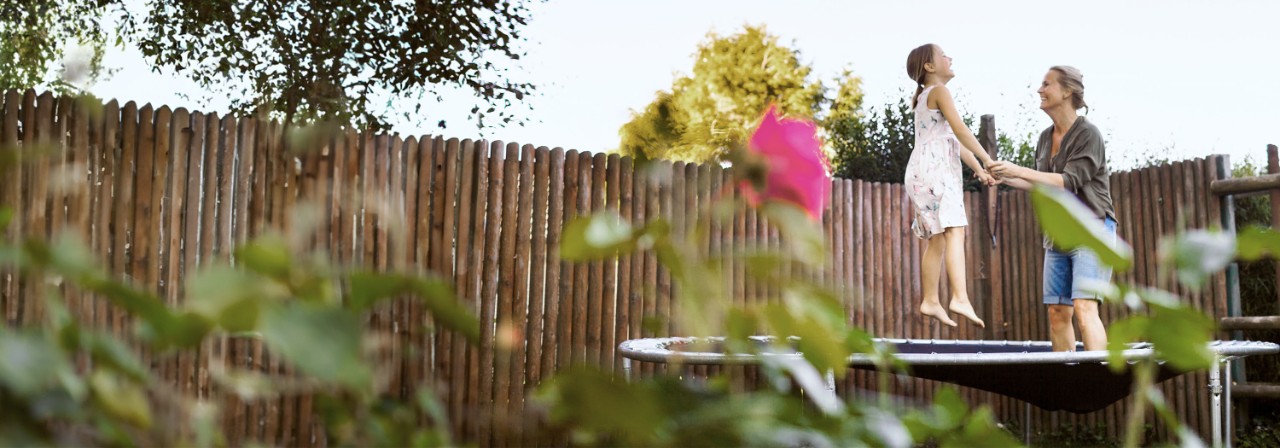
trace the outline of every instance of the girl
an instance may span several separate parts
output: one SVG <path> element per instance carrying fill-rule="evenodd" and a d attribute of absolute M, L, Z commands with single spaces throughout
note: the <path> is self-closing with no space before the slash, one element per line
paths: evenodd
<path fill-rule="evenodd" d="M 948 315 L 947 310 L 960 314 L 979 326 L 985 327 L 984 322 L 978 318 L 967 295 L 964 243 L 967 220 L 963 200 L 961 160 L 968 165 L 985 185 L 994 182 L 978 161 L 988 164 L 992 162 L 963 121 L 945 84 L 954 77 L 950 59 L 938 45 L 926 44 L 915 49 L 908 55 L 907 72 L 918 85 L 912 102 L 915 112 L 915 145 L 907 165 L 904 183 L 915 212 L 912 229 L 916 236 L 927 241 L 921 267 L 923 298 L 919 310 L 921 314 L 934 318 L 949 326 L 957 325 Z M 948 307 L 943 309 L 938 295 L 940 268 L 945 258 L 951 294 Z"/>

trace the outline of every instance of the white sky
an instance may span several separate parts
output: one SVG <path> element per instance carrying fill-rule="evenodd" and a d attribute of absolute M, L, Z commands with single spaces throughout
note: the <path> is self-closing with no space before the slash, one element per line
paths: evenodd
<path fill-rule="evenodd" d="M 1073 65 L 1083 70 L 1091 120 L 1109 136 L 1108 153 L 1121 169 L 1143 154 L 1161 154 L 1176 159 L 1228 153 L 1235 162 L 1247 156 L 1265 162 L 1267 144 L 1280 144 L 1280 26 L 1280 4 L 1272 1 L 906 1 L 884 2 L 808 1 L 619 1 L 553 0 L 532 6 L 532 21 L 525 31 L 527 56 L 516 76 L 540 86 L 539 94 L 527 98 L 529 123 L 522 127 L 478 129 L 465 118 L 473 103 L 468 94 L 454 93 L 414 123 L 396 123 L 395 130 L 403 134 L 495 139 L 600 152 L 617 147 L 619 127 L 680 75 L 691 71 L 693 51 L 710 30 L 726 36 L 746 24 L 763 25 L 786 44 L 801 51 L 802 61 L 813 65 L 815 77 L 830 81 L 846 66 L 862 77 L 866 108 L 893 102 L 913 85 L 904 72 L 906 55 L 913 47 L 929 42 L 941 45 L 954 60 L 957 76 L 950 84 L 964 112 L 974 115 L 995 114 L 998 129 L 1023 133 L 1050 124 L 1036 106 L 1035 89 L 1048 66 L 1059 64 Z M 100 97 L 209 110 L 225 109 L 225 101 L 197 102 L 206 95 L 191 83 L 172 75 L 151 73 L 135 50 L 111 51 L 104 62 L 120 71 L 90 89 Z M 434 125 L 443 118 L 450 125 L 443 132 Z"/>

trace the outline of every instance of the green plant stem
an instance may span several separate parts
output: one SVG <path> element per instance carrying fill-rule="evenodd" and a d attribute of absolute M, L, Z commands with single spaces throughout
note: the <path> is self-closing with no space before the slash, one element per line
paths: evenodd
<path fill-rule="evenodd" d="M 1132 366 L 1135 378 L 1134 389 L 1134 400 L 1127 423 L 1125 432 L 1124 447 L 1129 448 L 1135 448 L 1139 446 L 1141 433 L 1146 409 L 1149 403 L 1148 392 L 1153 382 L 1154 370 L 1150 360 L 1144 360 Z"/>

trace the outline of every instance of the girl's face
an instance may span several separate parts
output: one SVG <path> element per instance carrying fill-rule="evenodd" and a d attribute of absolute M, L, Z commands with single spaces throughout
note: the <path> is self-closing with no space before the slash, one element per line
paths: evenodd
<path fill-rule="evenodd" d="M 1069 100 L 1070 95 L 1063 89 L 1059 79 L 1060 74 L 1054 70 L 1049 70 L 1046 74 L 1038 91 L 1040 98 L 1040 108 L 1046 111 L 1059 106 Z"/>
<path fill-rule="evenodd" d="M 933 67 L 933 72 L 941 78 L 946 79 L 954 78 L 954 73 L 952 70 L 952 59 L 943 51 L 941 47 L 935 45 L 934 48 L 933 60 L 931 63 Z"/>

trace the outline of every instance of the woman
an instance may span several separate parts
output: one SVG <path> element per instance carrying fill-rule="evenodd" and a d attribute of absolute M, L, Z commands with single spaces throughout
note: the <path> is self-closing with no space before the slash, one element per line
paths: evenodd
<path fill-rule="evenodd" d="M 987 170 L 998 179 L 994 183 L 1002 183 L 1021 189 L 1029 189 L 1036 184 L 1066 189 L 1081 200 L 1104 225 L 1114 243 L 1116 226 L 1115 215 L 1110 194 L 1109 175 L 1105 162 L 1105 149 L 1101 132 L 1084 117 L 1077 114 L 1078 109 L 1086 108 L 1081 71 L 1069 66 L 1055 66 L 1048 70 L 1038 91 L 1041 99 L 1040 108 L 1053 120 L 1053 125 L 1041 134 L 1036 150 L 1036 170 L 1001 161 L 993 163 Z M 1099 313 L 1100 297 L 1084 290 L 1083 286 L 1091 281 L 1110 281 L 1111 269 L 1100 263 L 1096 255 L 1087 249 L 1081 248 L 1069 251 L 1059 251 L 1047 237 L 1044 242 L 1045 251 L 1043 299 L 1048 309 L 1052 345 L 1055 351 L 1075 351 L 1076 339 L 1072 323 L 1073 315 L 1079 325 L 1085 350 L 1105 350 L 1107 338 Z"/>

